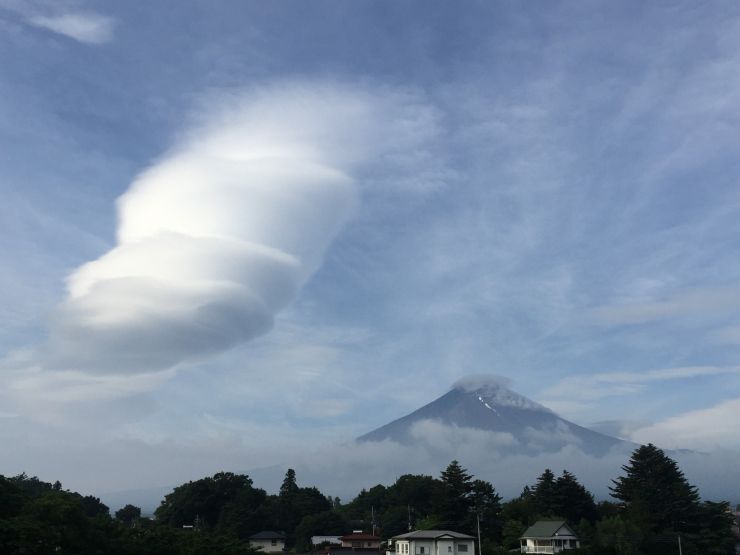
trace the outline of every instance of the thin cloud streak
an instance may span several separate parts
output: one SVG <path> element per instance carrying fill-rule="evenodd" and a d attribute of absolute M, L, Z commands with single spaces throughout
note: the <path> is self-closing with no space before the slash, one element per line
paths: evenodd
<path fill-rule="evenodd" d="M 115 20 L 109 17 L 91 13 L 72 12 L 50 16 L 33 16 L 26 19 L 29 24 L 36 27 L 48 30 L 86 44 L 98 45 L 110 42 L 114 37 Z"/>

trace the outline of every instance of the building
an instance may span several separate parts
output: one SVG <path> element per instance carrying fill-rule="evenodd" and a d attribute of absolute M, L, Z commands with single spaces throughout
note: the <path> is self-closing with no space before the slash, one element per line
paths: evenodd
<path fill-rule="evenodd" d="M 395 555 L 475 555 L 475 545 L 473 536 L 447 530 L 419 530 L 392 537 Z"/>
<path fill-rule="evenodd" d="M 580 547 L 580 541 L 578 537 L 565 521 L 550 521 L 542 520 L 537 522 L 526 530 L 520 539 L 521 553 L 551 554 L 555 554 Z"/>
<path fill-rule="evenodd" d="M 263 531 L 249 537 L 249 541 L 250 547 L 257 548 L 261 548 L 264 553 L 279 553 L 285 550 L 285 534 L 272 531 Z"/>
<path fill-rule="evenodd" d="M 362 549 L 375 550 L 379 550 L 381 538 L 377 536 L 360 532 L 352 532 L 354 533 L 339 537 L 342 548 Z"/>

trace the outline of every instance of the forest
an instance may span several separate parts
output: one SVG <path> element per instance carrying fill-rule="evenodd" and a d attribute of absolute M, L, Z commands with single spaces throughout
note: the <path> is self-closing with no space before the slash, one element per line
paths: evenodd
<path fill-rule="evenodd" d="M 339 535 L 358 529 L 374 532 L 385 540 L 414 529 L 448 529 L 477 536 L 479 522 L 482 555 L 498 555 L 519 549 L 519 538 L 527 527 L 540 519 L 562 519 L 569 522 L 582 539 L 582 546 L 572 554 L 655 555 L 676 553 L 679 535 L 683 555 L 729 555 L 734 553 L 733 517 L 726 502 L 702 500 L 698 489 L 690 484 L 674 460 L 651 444 L 638 447 L 610 485 L 611 499 L 599 501 L 566 469 L 557 474 L 547 469 L 524 488 L 519 496 L 504 502 L 492 483 L 473 477 L 458 461 L 451 461 L 438 477 L 408 474 L 398 478 L 395 483 L 364 489 L 348 503 L 325 495 L 314 487 L 299 485 L 296 473 L 289 468 L 278 493 L 272 495 L 255 486 L 247 475 L 224 472 L 183 484 L 166 495 L 152 517 L 142 516 L 140 508 L 128 505 L 113 512 L 96 497 L 65 490 L 60 482 L 48 483 L 25 474 L 11 477 L 0 476 L 0 554 L 217 555 L 254 555 L 257 551 L 249 547 L 248 537 L 263 530 L 274 530 L 286 533 L 288 550 L 294 553 L 310 552 L 312 535 Z"/>

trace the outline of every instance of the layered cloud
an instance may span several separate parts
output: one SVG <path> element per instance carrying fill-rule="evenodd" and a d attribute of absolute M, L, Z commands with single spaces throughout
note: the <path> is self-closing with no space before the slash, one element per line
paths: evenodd
<path fill-rule="evenodd" d="M 690 446 L 695 449 L 713 450 L 718 449 L 731 449 L 740 450 L 740 430 L 737 424 L 737 419 L 740 414 L 740 399 L 731 399 L 708 408 L 689 411 L 641 428 L 632 433 L 632 438 L 637 441 L 658 443 L 668 448 L 679 448 Z"/>
<path fill-rule="evenodd" d="M 376 163 L 391 152 L 418 151 L 434 130 L 433 111 L 412 94 L 332 84 L 284 83 L 240 94 L 208 98 L 192 125 L 166 156 L 139 175 L 118 201 L 117 244 L 99 258 L 78 268 L 67 278 L 68 294 L 54 314 L 47 343 L 37 353 L 41 370 L 76 372 L 89 375 L 153 373 L 170 369 L 182 363 L 201 360 L 269 331 L 275 315 L 296 297 L 298 291 L 320 265 L 326 249 L 356 207 L 358 191 L 354 174 L 361 174 L 369 161 Z"/>

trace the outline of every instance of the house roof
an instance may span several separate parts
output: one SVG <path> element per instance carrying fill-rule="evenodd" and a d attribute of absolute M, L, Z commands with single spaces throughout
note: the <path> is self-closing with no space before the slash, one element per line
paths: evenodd
<path fill-rule="evenodd" d="M 540 520 L 528 528 L 520 538 L 545 539 L 557 536 L 570 536 L 577 537 L 577 536 L 564 520 Z"/>
<path fill-rule="evenodd" d="M 445 536 L 457 539 L 474 539 L 473 536 L 447 530 L 419 530 L 395 536 L 391 539 L 402 540 L 425 539 L 437 539 Z"/>
<path fill-rule="evenodd" d="M 277 532 L 271 531 L 262 531 L 249 537 L 250 540 L 271 539 L 285 539 L 285 534 Z"/>
<path fill-rule="evenodd" d="M 340 537 L 340 539 L 344 541 L 359 540 L 380 541 L 380 537 L 369 534 L 361 533 L 355 533 L 351 534 L 348 534 Z"/>

